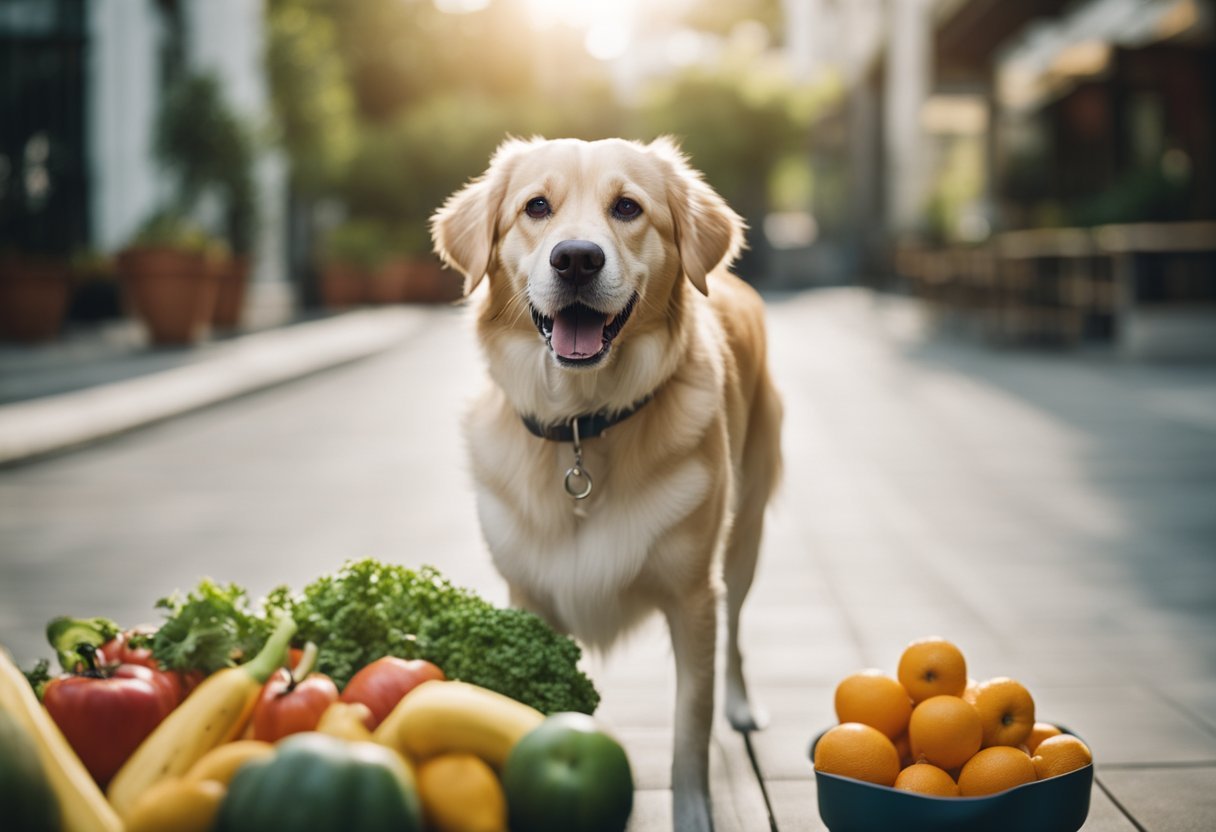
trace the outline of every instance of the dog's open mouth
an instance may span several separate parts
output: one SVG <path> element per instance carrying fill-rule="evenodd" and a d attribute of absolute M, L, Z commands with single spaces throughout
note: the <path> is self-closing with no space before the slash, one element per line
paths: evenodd
<path fill-rule="evenodd" d="M 531 311 L 534 324 L 560 363 L 569 365 L 588 366 L 598 363 L 607 353 L 613 341 L 627 322 L 639 297 L 635 294 L 618 314 L 611 315 L 578 303 L 563 308 L 553 317 L 546 316 L 534 307 Z"/>

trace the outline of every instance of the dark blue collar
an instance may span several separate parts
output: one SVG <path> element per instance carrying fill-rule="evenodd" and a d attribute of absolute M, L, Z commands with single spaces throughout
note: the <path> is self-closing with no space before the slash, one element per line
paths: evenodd
<path fill-rule="evenodd" d="M 603 411 L 580 415 L 564 422 L 543 424 L 536 417 L 529 415 L 521 416 L 522 422 L 531 434 L 539 438 L 559 442 L 574 442 L 573 424 L 577 420 L 579 440 L 586 440 L 598 436 L 608 429 L 630 417 L 654 398 L 653 392 L 623 410 Z"/>

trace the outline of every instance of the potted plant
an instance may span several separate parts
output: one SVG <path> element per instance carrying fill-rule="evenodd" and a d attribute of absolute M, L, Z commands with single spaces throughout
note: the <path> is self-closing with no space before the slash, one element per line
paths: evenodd
<path fill-rule="evenodd" d="M 204 74 L 185 77 L 170 90 L 158 119 L 156 139 L 156 153 L 175 176 L 177 188 L 176 210 L 186 215 L 205 197 L 212 197 L 219 216 L 216 226 L 231 256 L 213 257 L 208 262 L 214 274 L 216 296 L 209 321 L 218 327 L 233 327 L 239 323 L 250 269 L 250 256 L 256 235 L 258 208 L 252 171 L 255 151 L 251 135 L 224 100 L 220 83 L 214 76 Z"/>
<path fill-rule="evenodd" d="M 362 303 L 370 299 L 370 277 L 385 261 L 384 233 L 378 224 L 367 220 L 349 220 L 330 230 L 325 239 L 321 275 L 321 294 L 324 305 L 329 308 L 344 308 Z"/>
<path fill-rule="evenodd" d="M 132 309 L 147 328 L 152 343 L 159 345 L 185 345 L 198 340 L 208 331 L 214 307 L 219 273 L 226 253 L 197 226 L 175 212 L 161 211 L 149 218 L 118 258 L 119 271 Z"/>
<path fill-rule="evenodd" d="M 69 268 L 66 262 L 59 259 L 11 251 L 0 253 L 0 337 L 25 342 L 38 342 L 54 338 L 61 328 L 69 295 Z"/>
<path fill-rule="evenodd" d="M 254 147 L 248 132 L 234 122 L 229 127 L 232 149 L 230 161 L 221 188 L 224 201 L 224 237 L 232 252 L 220 274 L 216 304 L 212 322 L 216 327 L 231 328 L 239 325 L 243 309 L 252 264 L 254 245 L 259 224 L 257 192 L 252 173 L 254 157 Z"/>
<path fill-rule="evenodd" d="M 388 271 L 392 277 L 392 302 L 431 303 L 442 303 L 455 301 L 461 297 L 463 282 L 459 275 L 444 269 L 430 250 L 430 236 L 424 223 L 408 223 L 398 227 L 386 244 L 392 253 L 380 271 Z"/>
<path fill-rule="evenodd" d="M 69 321 L 96 322 L 123 317 L 124 311 L 115 258 L 108 254 L 90 249 L 81 249 L 74 252 L 70 260 L 71 284 L 71 294 L 66 317 Z"/>

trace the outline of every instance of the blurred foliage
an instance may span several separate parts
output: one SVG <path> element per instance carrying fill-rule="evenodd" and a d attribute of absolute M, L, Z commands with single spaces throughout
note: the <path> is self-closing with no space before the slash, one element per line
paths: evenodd
<path fill-rule="evenodd" d="M 804 155 L 791 154 L 776 160 L 773 166 L 768 189 L 770 194 L 770 208 L 777 211 L 805 211 L 811 207 L 815 199 L 815 177 L 810 158 Z"/>
<path fill-rule="evenodd" d="M 1071 223 L 1083 226 L 1091 226 L 1111 223 L 1176 221 L 1188 218 L 1189 183 L 1185 177 L 1173 176 L 1160 163 L 1130 170 L 1102 192 L 1091 197 L 1079 200 L 1069 209 L 1068 218 Z"/>
<path fill-rule="evenodd" d="M 214 241 L 204 228 L 181 212 L 175 209 L 160 209 L 148 217 L 136 232 L 131 241 L 133 246 L 162 247 L 173 248 L 186 251 L 202 253 L 212 248 Z"/>
<path fill-rule="evenodd" d="M 704 0 L 675 7 L 645 8 L 648 21 L 658 27 L 692 26 L 722 46 L 723 54 L 710 66 L 690 67 L 644 83 L 623 101 L 612 76 L 614 66 L 594 60 L 584 48 L 584 31 L 557 22 L 535 29 L 525 0 L 492 0 L 482 9 L 460 14 L 440 12 L 432 0 L 271 0 L 269 64 L 276 109 L 296 185 L 306 193 L 336 195 L 353 226 L 337 233 L 338 248 L 350 232 L 356 249 L 388 246 L 406 253 L 429 250 L 426 220 L 448 195 L 483 170 L 495 147 L 508 135 L 593 138 L 620 136 L 648 140 L 660 134 L 674 134 L 713 186 L 757 228 L 769 203 L 769 183 L 780 179 L 779 161 L 805 154 L 809 119 L 823 95 L 792 86 L 766 48 L 781 25 L 781 0 L 746 0 L 732 5 Z M 808 186 L 803 180 L 783 187 L 783 200 Z"/>
<path fill-rule="evenodd" d="M 327 260 L 346 264 L 366 270 L 374 269 L 385 261 L 388 255 L 383 228 L 380 224 L 369 220 L 350 220 L 331 229 L 326 236 L 324 244 L 324 255 Z"/>
<path fill-rule="evenodd" d="M 254 147 L 252 136 L 224 100 L 220 83 L 214 76 L 202 74 L 183 78 L 172 86 L 158 115 L 155 137 L 155 153 L 177 178 L 177 192 L 172 211 L 188 214 L 205 194 L 212 191 L 219 199 L 223 209 L 222 233 L 229 246 L 235 251 L 246 252 L 251 249 L 257 226 L 256 190 L 253 179 Z"/>
<path fill-rule="evenodd" d="M 947 143 L 943 164 L 932 187 L 925 213 L 928 233 L 935 239 L 943 241 L 958 241 L 961 236 L 961 224 L 965 211 L 973 206 L 983 193 L 985 170 L 983 138 L 966 137 L 951 140 Z"/>
<path fill-rule="evenodd" d="M 763 25 L 773 40 L 779 40 L 782 33 L 784 17 L 782 0 L 732 0 L 726 3 L 719 0 L 699 0 L 689 6 L 682 16 L 682 22 L 693 29 L 727 36 L 743 21 L 755 21 Z"/>
<path fill-rule="evenodd" d="M 266 62 L 273 106 L 281 134 L 280 139 L 290 161 L 292 183 L 301 193 L 320 194 L 334 186 L 355 152 L 357 132 L 354 101 L 347 79 L 345 63 L 337 48 L 336 28 L 319 0 L 270 0 L 268 6 Z"/>
<path fill-rule="evenodd" d="M 696 66 L 652 84 L 639 110 L 641 131 L 645 135 L 674 134 L 697 168 L 704 172 L 708 180 L 753 227 L 758 227 L 770 203 L 770 183 L 783 159 L 808 154 L 810 119 L 830 91 L 792 85 L 778 66 L 766 62 L 765 56 L 754 51 L 756 44 L 746 43 L 730 50 L 711 66 Z"/>

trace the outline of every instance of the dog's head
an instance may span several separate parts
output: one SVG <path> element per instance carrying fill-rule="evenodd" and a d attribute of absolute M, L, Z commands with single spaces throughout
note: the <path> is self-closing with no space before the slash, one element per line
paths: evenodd
<path fill-rule="evenodd" d="M 431 219 L 435 250 L 444 261 L 464 274 L 467 295 L 488 275 L 490 283 L 487 316 L 542 345 L 562 368 L 578 370 L 605 366 L 614 344 L 623 344 L 636 334 L 666 325 L 684 278 L 706 294 L 708 273 L 738 256 L 744 223 L 702 179 L 671 140 L 664 138 L 646 145 L 617 139 L 589 142 L 574 140 L 508 140 L 497 150 L 484 174 L 450 197 Z"/>

